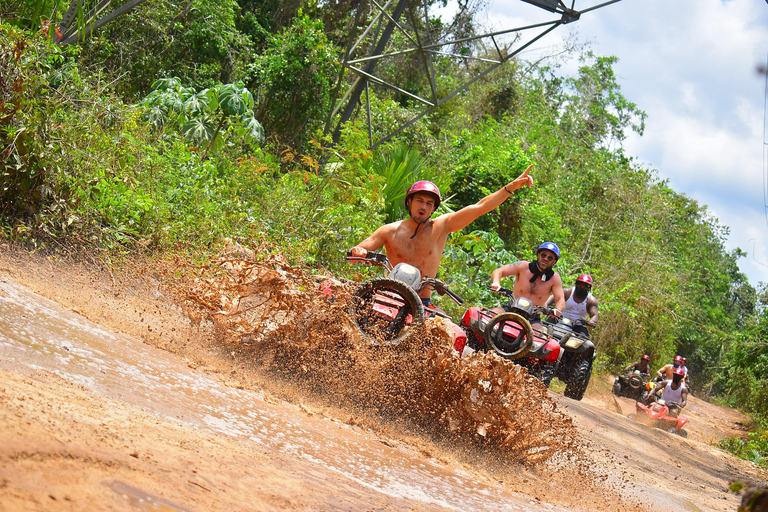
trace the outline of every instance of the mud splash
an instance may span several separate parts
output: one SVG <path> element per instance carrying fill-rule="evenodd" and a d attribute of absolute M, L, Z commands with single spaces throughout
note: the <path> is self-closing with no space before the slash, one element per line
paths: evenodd
<path fill-rule="evenodd" d="M 469 358 L 459 359 L 451 346 L 448 332 L 440 319 L 428 320 L 422 329 L 397 346 L 373 346 L 362 341 L 350 321 L 346 311 L 347 299 L 354 286 L 336 282 L 332 301 L 318 292 L 319 278 L 287 264 L 282 257 L 273 255 L 260 262 L 239 258 L 221 258 L 215 266 L 198 268 L 197 277 L 177 286 L 175 291 L 187 309 L 194 310 L 214 324 L 218 339 L 237 360 L 297 384 L 333 405 L 350 408 L 389 422 L 409 432 L 470 449 L 489 449 L 506 461 L 532 465 L 549 466 L 570 463 L 583 467 L 583 448 L 570 418 L 560 410 L 541 385 L 523 369 L 492 354 L 477 354 Z"/>

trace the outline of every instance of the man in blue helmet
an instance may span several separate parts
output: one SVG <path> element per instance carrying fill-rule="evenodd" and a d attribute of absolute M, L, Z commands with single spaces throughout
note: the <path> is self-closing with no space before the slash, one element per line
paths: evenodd
<path fill-rule="evenodd" d="M 552 295 L 555 306 L 554 316 L 561 316 L 561 312 L 565 307 L 565 300 L 560 275 L 552 270 L 560 256 L 560 251 L 557 245 L 551 242 L 545 242 L 538 248 L 536 262 L 520 261 L 497 268 L 491 274 L 492 283 L 491 287 L 493 291 L 498 291 L 500 287 L 500 280 L 504 277 L 514 277 L 513 290 L 515 297 L 524 297 L 529 299 L 537 306 L 543 306 L 547 303 L 547 299 Z M 531 321 L 532 324 L 541 322 L 536 314 Z"/>
<path fill-rule="evenodd" d="M 418 181 L 408 189 L 405 199 L 405 205 L 410 217 L 403 220 L 384 225 L 376 230 L 372 235 L 350 250 L 351 256 L 364 257 L 367 251 L 375 251 L 384 246 L 388 258 L 393 265 L 404 262 L 417 267 L 423 276 L 436 277 L 444 248 L 449 234 L 462 229 L 481 216 L 496 208 L 509 198 L 514 191 L 525 186 L 531 187 L 534 179 L 529 174 L 532 164 L 516 179 L 472 205 L 463 208 L 455 212 L 444 214 L 434 219 L 430 218 L 442 201 L 438 188 L 434 183 L 427 181 Z M 430 305 L 431 289 L 426 289 L 419 293 L 425 305 Z"/>

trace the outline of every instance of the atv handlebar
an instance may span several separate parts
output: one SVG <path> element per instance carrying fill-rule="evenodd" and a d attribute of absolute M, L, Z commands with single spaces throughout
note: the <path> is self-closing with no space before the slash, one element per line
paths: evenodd
<path fill-rule="evenodd" d="M 366 255 L 365 257 L 355 256 L 352 255 L 351 251 L 347 251 L 346 256 L 346 260 L 352 262 L 363 262 L 368 264 L 372 264 L 377 266 L 381 266 L 391 270 L 391 266 L 386 254 L 372 251 L 367 251 Z"/>
<path fill-rule="evenodd" d="M 511 299 L 514 299 L 514 295 L 513 290 L 503 287 L 501 287 L 497 290 L 493 290 L 492 287 L 488 287 L 494 292 Z"/>
<path fill-rule="evenodd" d="M 347 251 L 346 256 L 346 260 L 352 262 L 362 262 L 371 265 L 381 266 L 391 271 L 392 266 L 386 254 L 367 250 L 366 257 L 352 256 L 351 251 Z M 430 286 L 440 295 L 447 295 L 459 305 L 463 305 L 464 301 L 460 296 L 449 290 L 448 286 L 443 282 L 437 279 L 424 277 L 416 290 L 417 294 L 429 286 Z"/>
<path fill-rule="evenodd" d="M 549 316 L 554 316 L 553 313 L 558 308 L 551 308 L 544 306 L 533 306 L 532 312 L 535 314 L 543 314 Z M 513 290 L 501 286 L 498 290 L 493 290 L 492 287 L 488 287 L 494 292 L 506 297 L 510 299 L 510 305 L 514 300 L 515 298 Z"/>
<path fill-rule="evenodd" d="M 430 286 L 440 295 L 447 295 L 459 305 L 463 305 L 464 301 L 465 300 L 450 290 L 446 284 L 440 280 L 432 278 L 425 277 L 420 284 L 417 290 L 417 293 Z"/>

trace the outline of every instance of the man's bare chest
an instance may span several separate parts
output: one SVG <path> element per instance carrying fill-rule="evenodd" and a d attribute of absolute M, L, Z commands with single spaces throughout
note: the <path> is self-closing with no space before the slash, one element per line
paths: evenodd
<path fill-rule="evenodd" d="M 529 275 L 525 276 L 521 276 L 520 289 L 522 291 L 522 295 L 531 298 L 547 298 L 551 292 L 552 288 L 551 282 L 543 281 L 539 278 L 535 279 L 532 283 L 530 279 L 534 276 L 528 272 Z"/>

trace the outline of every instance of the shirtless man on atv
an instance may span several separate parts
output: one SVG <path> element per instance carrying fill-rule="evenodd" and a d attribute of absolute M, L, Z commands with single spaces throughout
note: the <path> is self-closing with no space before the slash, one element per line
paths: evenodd
<path fill-rule="evenodd" d="M 634 371 L 636 370 L 644 374 L 649 375 L 651 371 L 650 364 L 650 357 L 645 353 L 639 360 L 632 363 L 624 368 L 625 371 Z"/>
<path fill-rule="evenodd" d="M 366 239 L 350 250 L 351 256 L 364 257 L 367 251 L 375 251 L 384 246 L 388 258 L 393 266 L 405 262 L 418 268 L 423 277 L 436 277 L 441 259 L 449 234 L 461 230 L 481 216 L 493 210 L 503 203 L 514 191 L 523 187 L 533 185 L 533 177 L 528 175 L 532 164 L 516 179 L 472 205 L 455 212 L 444 214 L 434 219 L 430 218 L 442 201 L 438 187 L 430 181 L 418 181 L 409 188 L 405 198 L 405 205 L 409 214 L 409 218 L 382 226 Z M 427 288 L 419 294 L 425 306 L 431 306 L 431 289 Z"/>
<path fill-rule="evenodd" d="M 683 359 L 681 355 L 676 355 L 673 360 L 673 363 L 665 365 L 656 372 L 656 381 L 671 380 L 676 369 L 682 368 L 683 364 Z"/>
<path fill-rule="evenodd" d="M 546 242 L 537 249 L 537 260 L 533 262 L 521 261 L 503 266 L 494 270 L 491 275 L 492 283 L 491 288 L 494 292 L 499 290 L 501 278 L 515 276 L 513 290 L 515 297 L 524 297 L 530 299 L 537 306 L 544 306 L 552 294 L 556 308 L 553 312 L 554 316 L 561 316 L 561 312 L 565 307 L 565 300 L 560 275 L 552 270 L 561 255 L 558 246 L 551 242 Z M 541 324 L 537 314 L 531 320 L 531 324 Z M 504 312 L 503 308 L 494 308 L 499 312 Z"/>

